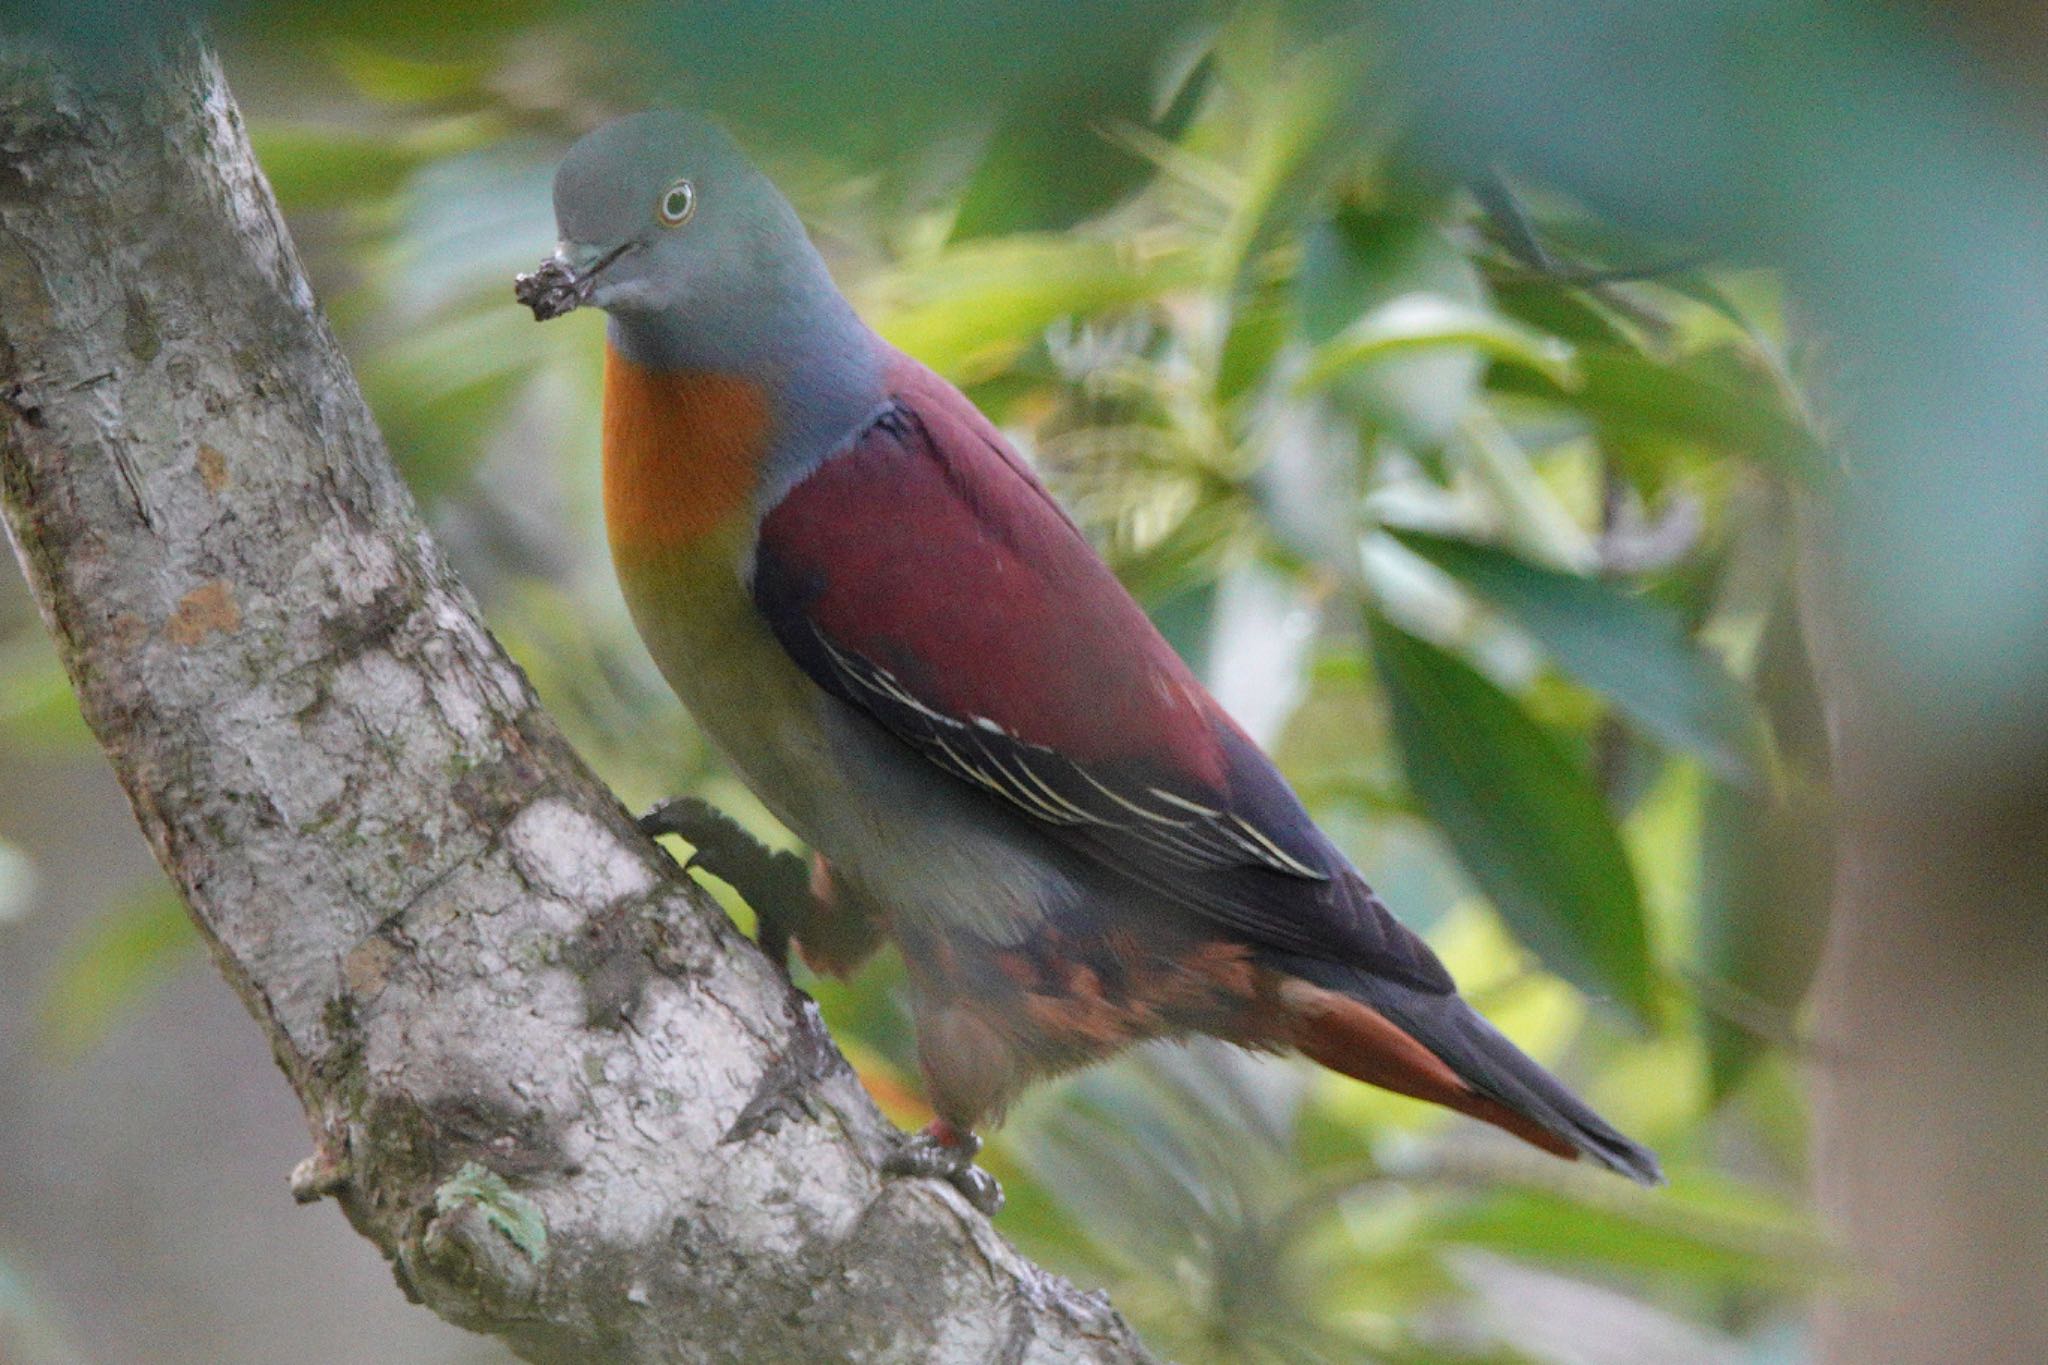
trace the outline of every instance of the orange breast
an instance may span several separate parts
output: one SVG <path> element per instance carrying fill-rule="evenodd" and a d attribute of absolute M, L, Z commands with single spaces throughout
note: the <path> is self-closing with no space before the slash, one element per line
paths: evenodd
<path fill-rule="evenodd" d="M 607 532 L 615 558 L 635 560 L 685 548 L 721 526 L 748 503 L 767 440 L 770 414 L 760 385 L 732 375 L 658 371 L 638 365 L 607 346 L 603 414 L 603 492 Z"/>

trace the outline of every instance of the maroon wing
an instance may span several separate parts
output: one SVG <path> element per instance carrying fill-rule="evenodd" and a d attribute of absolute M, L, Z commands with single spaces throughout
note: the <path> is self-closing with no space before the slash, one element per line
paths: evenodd
<path fill-rule="evenodd" d="M 1451 982 L 1425 945 L 1398 924 L 1310 819 L 1275 768 L 1212 699 L 1009 445 L 966 398 L 925 368 L 901 359 L 892 370 L 891 399 L 859 435 L 797 484 L 762 519 L 752 593 L 782 645 L 822 688 L 863 711 L 943 770 L 1001 800 L 1103 865 L 1263 946 L 1369 968 L 1435 991 Z"/>

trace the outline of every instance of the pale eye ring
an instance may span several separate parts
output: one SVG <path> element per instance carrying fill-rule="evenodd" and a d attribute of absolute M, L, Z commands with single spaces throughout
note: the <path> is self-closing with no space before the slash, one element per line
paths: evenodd
<path fill-rule="evenodd" d="M 673 227 L 681 225 L 693 215 L 696 205 L 696 194 L 692 183 L 686 179 L 680 179 L 673 183 L 661 196 L 657 210 L 660 221 L 666 226 Z"/>

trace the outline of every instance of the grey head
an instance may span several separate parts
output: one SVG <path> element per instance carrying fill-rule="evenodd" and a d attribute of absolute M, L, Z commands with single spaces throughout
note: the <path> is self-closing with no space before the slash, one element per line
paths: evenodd
<path fill-rule="evenodd" d="M 533 274 L 520 277 L 516 295 L 543 321 L 587 304 L 612 314 L 614 340 L 644 362 L 673 365 L 696 362 L 743 363 L 785 350 L 796 340 L 788 331 L 842 333 L 854 320 L 789 203 L 716 124 L 697 114 L 659 110 L 619 119 L 588 134 L 571 149 L 556 174 L 553 196 L 559 236 L 556 253 Z"/>

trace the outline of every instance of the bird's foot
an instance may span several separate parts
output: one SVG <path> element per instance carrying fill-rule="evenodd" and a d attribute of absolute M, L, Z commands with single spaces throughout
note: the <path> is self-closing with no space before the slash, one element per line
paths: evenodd
<path fill-rule="evenodd" d="M 668 834 L 682 838 L 695 849 L 684 864 L 685 870 L 700 868 L 734 888 L 756 913 L 758 945 L 787 977 L 791 937 L 817 914 L 807 861 L 792 852 L 769 849 L 732 818 L 697 797 L 682 797 L 663 802 L 638 819 L 638 828 L 650 838 Z"/>
<path fill-rule="evenodd" d="M 943 1179 L 954 1187 L 974 1208 L 992 1217 L 1003 1208 L 1004 1194 L 1000 1183 L 986 1171 L 972 1164 L 983 1146 L 980 1137 L 937 1120 L 922 1133 L 905 1138 L 901 1146 L 883 1161 L 882 1170 L 885 1175 Z"/>

